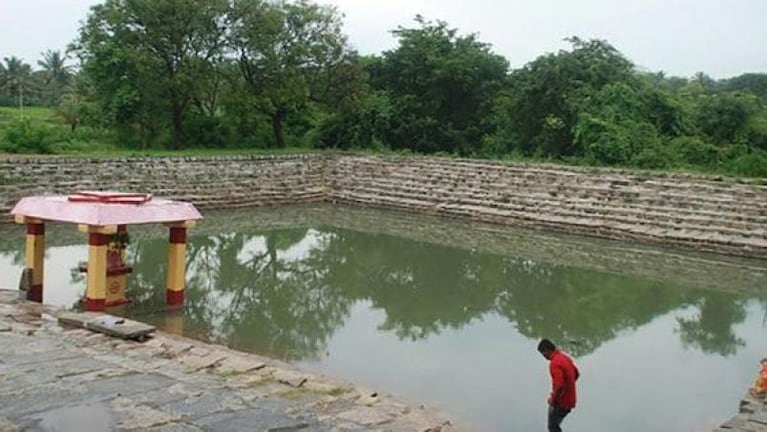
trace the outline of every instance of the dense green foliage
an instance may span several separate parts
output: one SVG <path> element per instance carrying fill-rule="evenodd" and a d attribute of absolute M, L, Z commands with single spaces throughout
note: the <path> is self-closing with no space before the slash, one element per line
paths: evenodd
<path fill-rule="evenodd" d="M 0 61 L 0 106 L 22 106 L 18 120 L 0 119 L 0 151 L 89 151 L 99 142 L 110 147 L 137 150 L 196 148 L 320 148 L 392 150 L 496 158 L 534 158 L 584 164 L 663 169 L 684 169 L 766 177 L 767 167 L 767 73 L 750 73 L 717 81 L 701 73 L 689 79 L 642 72 L 606 41 L 569 38 L 570 49 L 544 54 L 519 69 L 510 70 L 508 61 L 474 35 L 462 35 L 444 23 L 417 16 L 413 27 L 393 29 L 399 45 L 381 55 L 361 57 L 350 48 L 341 30 L 342 16 L 336 9 L 306 0 L 107 0 L 91 9 L 69 51 L 79 63 L 76 71 L 67 65 L 67 57 L 56 51 L 43 52 L 38 71 L 14 56 Z M 54 126 L 29 121 L 22 108 L 29 105 L 55 107 Z"/>
<path fill-rule="evenodd" d="M 476 40 L 475 36 L 458 36 L 455 30 L 447 28 L 445 23 L 429 23 L 419 16 L 415 19 L 421 27 L 414 29 L 399 28 L 392 33 L 400 39 L 399 47 L 370 62 L 371 84 L 389 104 L 388 122 L 380 134 L 386 145 L 394 149 L 404 148 L 420 152 L 431 152 L 442 151 L 469 154 L 493 126 L 484 120 L 489 117 L 495 95 L 503 88 L 509 63 L 503 58 L 491 52 L 489 46 Z"/>

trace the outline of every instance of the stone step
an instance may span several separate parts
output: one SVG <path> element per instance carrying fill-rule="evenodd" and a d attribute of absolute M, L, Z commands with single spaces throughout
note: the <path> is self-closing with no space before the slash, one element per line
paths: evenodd
<path fill-rule="evenodd" d="M 719 225 L 698 225 L 659 219 L 653 220 L 624 217 L 607 212 L 600 215 L 563 209 L 559 206 L 548 206 L 538 205 L 534 207 L 516 206 L 512 204 L 497 204 L 488 207 L 486 200 L 465 198 L 452 203 L 441 203 L 435 200 L 428 194 L 401 194 L 394 191 L 381 192 L 376 190 L 368 190 L 361 188 L 356 191 L 348 193 L 333 194 L 333 197 L 340 200 L 361 196 L 370 201 L 378 200 L 389 205 L 395 204 L 399 201 L 420 208 L 432 208 L 436 207 L 457 208 L 464 206 L 470 206 L 479 212 L 493 213 L 497 210 L 503 212 L 512 212 L 517 215 L 529 215 L 528 219 L 541 220 L 548 216 L 570 220 L 577 220 L 588 219 L 591 225 L 596 226 L 608 225 L 612 223 L 654 227 L 671 230 L 698 230 L 702 232 L 745 237 L 764 238 L 767 234 L 764 230 L 753 229 L 747 232 L 742 230 Z"/>
<path fill-rule="evenodd" d="M 657 206 L 634 204 L 628 204 L 624 206 L 611 202 L 606 203 L 592 198 L 582 199 L 565 197 L 558 199 L 547 194 L 534 196 L 516 193 L 504 193 L 492 195 L 479 193 L 475 191 L 454 191 L 442 189 L 432 189 L 399 187 L 390 183 L 383 187 L 358 187 L 354 189 L 370 193 L 396 193 L 400 196 L 411 196 L 436 202 L 447 201 L 459 201 L 469 199 L 483 200 L 488 206 L 502 206 L 506 204 L 512 204 L 535 207 L 565 207 L 598 214 L 612 211 L 649 217 L 655 216 L 676 219 L 689 222 L 697 221 L 703 223 L 740 223 L 744 225 L 767 223 L 767 216 L 761 216 L 749 215 L 744 212 L 728 211 L 691 210 L 679 209 L 680 214 L 673 214 L 677 209 L 672 206 Z"/>
<path fill-rule="evenodd" d="M 402 167 L 389 163 L 388 171 L 397 171 L 403 174 L 414 174 L 420 176 L 429 176 L 455 178 L 463 177 L 467 173 L 472 177 L 483 181 L 488 178 L 499 178 L 529 180 L 544 180 L 548 183 L 577 183 L 584 181 L 612 187 L 632 184 L 639 185 L 644 184 L 654 189 L 661 189 L 691 191 L 699 191 L 707 193 L 730 193 L 738 190 L 752 194 L 764 193 L 767 189 L 765 185 L 750 185 L 709 181 L 704 178 L 696 177 L 691 178 L 689 182 L 654 180 L 643 180 L 648 174 L 635 174 L 640 180 L 624 176 L 596 175 L 586 172 L 571 172 L 548 169 L 544 170 L 530 167 L 520 167 L 492 166 L 494 173 L 480 172 L 478 166 L 469 164 L 461 164 L 457 167 L 443 164 L 418 166 L 410 165 Z M 388 161 L 371 161 L 370 171 L 384 171 L 380 164 L 387 164 Z M 353 170 L 359 169 L 359 163 L 347 166 Z"/>
<path fill-rule="evenodd" d="M 687 182 L 694 184 L 708 184 L 714 186 L 729 184 L 719 176 L 696 174 L 666 173 L 614 168 L 566 166 L 541 163 L 530 164 L 499 161 L 461 160 L 445 158 L 391 157 L 374 156 L 370 157 L 351 156 L 347 158 L 341 157 L 329 163 L 337 165 L 361 165 L 366 164 L 375 166 L 390 165 L 402 165 L 406 163 L 408 168 L 432 170 L 440 168 L 451 172 L 464 169 L 470 170 L 476 173 L 491 173 L 499 171 L 510 173 L 555 175 L 560 176 L 583 176 L 594 177 L 599 176 L 607 178 L 623 179 L 627 178 L 644 179 L 651 178 L 661 182 L 667 179 L 670 186 Z M 765 188 L 758 184 L 753 186 Z"/>
<path fill-rule="evenodd" d="M 687 230 L 668 230 L 651 227 L 644 228 L 633 223 L 600 223 L 586 218 L 569 218 L 523 212 L 489 210 L 485 207 L 464 205 L 446 206 L 436 209 L 427 203 L 420 201 L 407 200 L 403 206 L 403 201 L 396 199 L 387 200 L 375 195 L 353 194 L 349 194 L 336 197 L 337 202 L 352 204 L 361 204 L 373 207 L 379 207 L 427 211 L 439 214 L 449 214 L 455 216 L 463 216 L 478 220 L 507 224 L 518 221 L 528 222 L 535 226 L 547 226 L 560 228 L 573 226 L 587 228 L 578 233 L 600 234 L 599 231 L 628 234 L 627 238 L 651 238 L 671 240 L 696 244 L 701 243 L 728 245 L 738 249 L 745 248 L 763 250 L 767 250 L 767 241 L 748 238 L 740 238 L 709 232 L 691 229 Z"/>
<path fill-rule="evenodd" d="M 735 197 L 708 197 L 667 194 L 643 195 L 637 191 L 621 191 L 605 190 L 597 188 L 590 188 L 575 190 L 567 191 L 538 187 L 524 189 L 526 193 L 544 195 L 589 198 L 595 198 L 602 197 L 623 199 L 633 203 L 637 201 L 649 203 L 664 203 L 668 206 L 676 208 L 681 206 L 698 208 L 716 211 L 731 208 L 737 209 L 738 214 L 748 213 L 758 216 L 767 216 L 767 203 L 759 204 Z M 335 186 L 355 188 L 361 185 L 376 186 L 386 189 L 392 188 L 403 189 L 413 188 L 427 190 L 423 182 L 418 182 L 412 179 L 405 181 L 395 181 L 388 179 L 378 179 L 361 182 L 355 182 L 354 178 L 346 178 L 335 182 Z M 451 185 L 449 192 L 457 194 L 466 193 L 478 193 L 487 194 L 491 192 L 486 189 L 465 188 L 459 183 Z M 511 193 L 517 192 L 511 189 L 502 192 Z"/>

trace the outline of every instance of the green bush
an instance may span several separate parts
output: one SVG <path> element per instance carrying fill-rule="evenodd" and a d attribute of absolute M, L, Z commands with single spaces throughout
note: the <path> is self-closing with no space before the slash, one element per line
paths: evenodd
<path fill-rule="evenodd" d="M 390 102 L 385 96 L 379 96 L 369 100 L 356 111 L 347 111 L 329 115 L 320 121 L 312 143 L 315 148 L 356 149 L 365 149 L 377 146 L 382 146 L 385 136 L 391 129 L 390 121 L 392 116 Z"/>
<path fill-rule="evenodd" d="M 767 153 L 760 150 L 753 150 L 735 157 L 726 163 L 726 169 L 729 173 L 740 176 L 753 177 L 758 177 L 767 178 Z"/>
<path fill-rule="evenodd" d="M 223 123 L 219 117 L 201 115 L 193 112 L 188 114 L 184 122 L 185 147 L 190 148 L 224 148 L 230 146 L 233 141 L 231 132 Z"/>
<path fill-rule="evenodd" d="M 717 165 L 720 159 L 720 151 L 718 147 L 712 143 L 706 142 L 697 137 L 689 136 L 683 136 L 672 139 L 669 143 L 669 146 L 676 154 L 683 163 L 694 166 L 703 167 L 713 167 Z"/>
<path fill-rule="evenodd" d="M 107 129 L 90 127 L 86 126 L 82 126 L 73 131 L 68 131 L 64 136 L 67 142 L 108 142 L 113 139 L 111 131 Z"/>
<path fill-rule="evenodd" d="M 659 140 L 653 140 L 642 147 L 637 154 L 634 155 L 631 160 L 631 165 L 639 168 L 648 169 L 670 169 L 678 166 L 678 156 L 672 147 L 666 142 Z"/>
<path fill-rule="evenodd" d="M 359 149 L 367 147 L 372 141 L 373 135 L 368 128 L 355 127 L 364 121 L 361 115 L 357 114 L 347 114 L 345 115 L 332 115 L 325 119 L 318 127 L 314 138 L 313 147 L 318 148 L 348 149 L 355 148 Z"/>
<path fill-rule="evenodd" d="M 648 168 L 669 165 L 656 159 L 659 157 L 664 157 L 669 155 L 662 146 L 656 129 L 650 123 L 625 120 L 615 122 L 584 114 L 579 120 L 576 130 L 576 137 L 578 145 L 585 150 L 585 159 L 596 165 L 614 165 L 639 164 Z"/>
<path fill-rule="evenodd" d="M 7 126 L 4 135 L 4 139 L 0 144 L 0 149 L 5 152 L 10 153 L 22 153 L 49 154 L 53 152 L 53 144 L 57 139 L 56 133 L 52 128 L 42 125 L 33 125 L 30 120 L 25 119 L 13 122 Z"/>

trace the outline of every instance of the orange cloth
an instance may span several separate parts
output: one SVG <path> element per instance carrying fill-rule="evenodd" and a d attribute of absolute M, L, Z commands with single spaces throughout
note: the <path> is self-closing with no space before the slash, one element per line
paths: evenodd
<path fill-rule="evenodd" d="M 764 396 L 767 392 L 767 362 L 762 362 L 760 371 L 759 375 L 755 380 L 752 386 L 751 391 L 752 395 L 757 396 Z"/>

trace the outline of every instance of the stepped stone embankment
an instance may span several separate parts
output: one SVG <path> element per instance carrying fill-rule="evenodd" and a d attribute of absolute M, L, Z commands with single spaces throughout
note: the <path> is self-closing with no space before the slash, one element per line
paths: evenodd
<path fill-rule="evenodd" d="M 713 176 L 659 173 L 636 171 L 429 157 L 380 156 L 327 153 L 297 155 L 259 156 L 96 158 L 57 157 L 0 157 L 0 213 L 9 221 L 8 212 L 20 197 L 35 194 L 65 194 L 80 189 L 143 191 L 170 198 L 191 201 L 203 209 L 325 202 L 396 209 L 617 239 L 630 239 L 647 243 L 681 246 L 699 250 L 762 258 L 767 257 L 767 185 Z"/>
<path fill-rule="evenodd" d="M 7 215 L 17 200 L 24 196 L 36 194 L 68 194 L 77 190 L 111 190 L 148 192 L 158 196 L 193 202 L 202 209 L 246 207 L 292 203 L 321 202 L 325 197 L 323 175 L 326 161 L 323 155 L 306 155 L 262 156 L 161 157 L 107 158 L 46 157 L 27 157 L 0 158 L 0 214 Z"/>
<path fill-rule="evenodd" d="M 390 207 L 454 216 L 463 216 L 487 222 L 530 226 L 617 239 L 633 239 L 648 242 L 690 247 L 700 250 L 764 257 L 767 247 L 767 187 L 761 185 L 745 184 L 714 177 L 544 165 L 509 164 L 500 162 L 431 158 L 351 157 L 335 157 L 329 161 L 329 200 L 351 204 Z"/>

